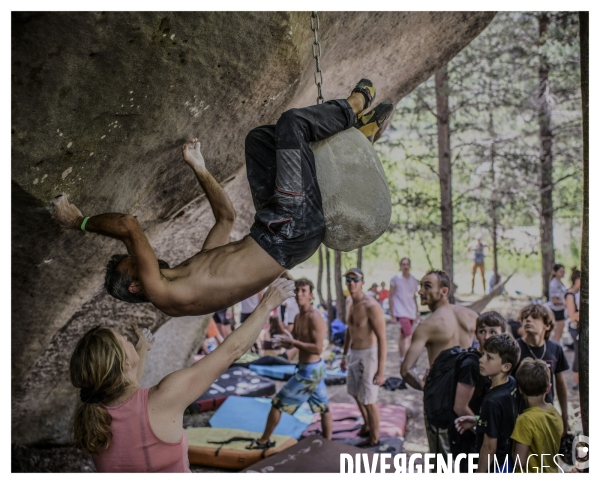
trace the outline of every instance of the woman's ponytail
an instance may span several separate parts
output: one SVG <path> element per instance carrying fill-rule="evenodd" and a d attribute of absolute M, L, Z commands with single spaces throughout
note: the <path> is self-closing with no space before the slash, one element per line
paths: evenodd
<path fill-rule="evenodd" d="M 123 394 L 129 383 L 124 374 L 124 367 L 126 358 L 124 350 L 113 332 L 107 328 L 98 326 L 88 331 L 79 341 L 71 358 L 70 365 L 71 382 L 75 387 L 80 389 L 79 396 L 79 401 L 73 417 L 73 429 L 74 441 L 76 445 L 93 453 L 108 449 L 113 435 L 110 428 L 112 419 L 102 402 L 114 399 Z"/>

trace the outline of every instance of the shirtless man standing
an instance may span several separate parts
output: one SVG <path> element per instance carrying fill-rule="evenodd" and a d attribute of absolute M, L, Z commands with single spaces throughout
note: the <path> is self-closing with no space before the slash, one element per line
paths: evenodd
<path fill-rule="evenodd" d="M 200 252 L 173 268 L 158 260 L 140 224 L 133 215 L 110 213 L 86 217 L 63 194 L 54 199 L 55 218 L 63 227 L 97 233 L 120 240 L 125 244 L 128 254 L 114 255 L 107 265 L 105 287 L 112 296 L 127 302 L 149 302 L 169 316 L 202 315 L 228 307 L 260 291 L 284 272 L 307 259 L 316 251 L 324 237 L 325 225 L 321 195 L 317 181 L 315 162 L 309 143 L 322 140 L 353 126 L 379 128 L 381 119 L 387 112 L 378 107 L 362 116 L 375 98 L 375 89 L 371 81 L 362 78 L 348 98 L 284 112 L 276 125 L 263 126 L 253 129 L 246 138 L 245 150 L 247 174 L 256 211 L 255 221 L 248 235 L 239 241 L 230 242 L 230 234 L 235 217 L 233 206 L 224 190 L 207 170 L 198 142 L 195 138 L 183 146 L 183 158 L 192 169 L 205 193 L 217 221 L 208 234 Z"/>
<path fill-rule="evenodd" d="M 385 380 L 384 376 L 387 348 L 386 344 L 385 319 L 381 306 L 374 298 L 363 293 L 364 276 L 361 270 L 357 268 L 352 268 L 345 274 L 346 282 L 350 295 L 346 302 L 346 316 L 348 327 L 345 338 L 341 366 L 342 371 L 348 370 L 347 381 L 348 393 L 354 397 L 364 419 L 364 424 L 358 435 L 368 437 L 357 446 L 370 446 L 377 445 L 379 441 L 379 429 L 380 417 L 377 402 L 378 390 Z"/>
<path fill-rule="evenodd" d="M 467 308 L 453 305 L 448 302 L 448 295 L 451 285 L 450 277 L 443 271 L 431 270 L 422 278 L 419 292 L 421 303 L 427 305 L 433 313 L 419 324 L 413 334 L 412 341 L 401 367 L 401 375 L 407 384 L 419 390 L 423 390 L 431 383 L 429 379 L 424 383 L 413 370 L 424 347 L 427 351 L 430 367 L 428 375 L 435 374 L 434 367 L 436 359 L 442 351 L 458 346 L 464 349 L 471 347 L 473 342 L 476 325 L 477 313 Z M 427 421 L 427 415 L 425 410 L 425 424 L 430 451 L 435 454 L 440 453 L 446 458 L 449 448 L 448 429 L 435 427 Z"/>
<path fill-rule="evenodd" d="M 274 445 L 269 439 L 280 420 L 282 411 L 291 415 L 307 400 L 313 413 L 321 413 L 322 434 L 327 439 L 331 439 L 332 431 L 332 417 L 329 411 L 326 387 L 324 381 L 326 365 L 320 356 L 323 349 L 323 341 L 327 332 L 327 325 L 318 310 L 311 306 L 311 302 L 313 298 L 313 284 L 309 279 L 301 278 L 295 281 L 295 298 L 299 308 L 299 313 L 295 316 L 293 332 L 283 336 L 274 336 L 274 343 L 285 348 L 297 348 L 299 352 L 299 361 L 296 373 L 282 388 L 274 397 L 264 432 L 260 439 L 255 440 L 246 448 L 253 449 L 268 449 Z"/>

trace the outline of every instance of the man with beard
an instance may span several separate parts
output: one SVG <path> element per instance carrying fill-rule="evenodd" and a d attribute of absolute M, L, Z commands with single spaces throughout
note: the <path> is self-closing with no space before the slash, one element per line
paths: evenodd
<path fill-rule="evenodd" d="M 274 397 L 263 435 L 258 439 L 254 440 L 247 448 L 252 449 L 267 449 L 275 445 L 269 439 L 280 420 L 282 411 L 292 415 L 304 402 L 308 402 L 313 413 L 321 413 L 322 436 L 331 440 L 332 430 L 332 417 L 329 411 L 326 387 L 324 381 L 326 365 L 320 355 L 323 348 L 323 341 L 326 336 L 327 327 L 323 318 L 317 309 L 312 306 L 313 292 L 313 284 L 309 279 L 301 278 L 295 281 L 295 298 L 299 308 L 299 312 L 294 321 L 294 328 L 291 334 L 286 331 L 287 335 L 282 336 L 276 335 L 273 340 L 274 344 L 288 349 L 296 347 L 299 351 L 299 360 L 296 373 L 292 377 Z"/>
<path fill-rule="evenodd" d="M 476 327 L 477 313 L 467 308 L 453 305 L 449 303 L 448 298 L 451 282 L 447 272 L 436 270 L 430 270 L 421 280 L 419 294 L 421 298 L 421 303 L 428 306 L 433 313 L 419 324 L 414 331 L 411 344 L 401 367 L 401 375 L 407 384 L 419 390 L 424 390 L 425 384 L 414 371 L 418 358 L 426 347 L 430 366 L 429 374 L 435 375 L 435 361 L 443 351 L 458 346 L 463 349 L 467 349 L 472 345 Z M 448 429 L 436 427 L 427 421 L 427 408 L 424 413 L 427 436 L 431 453 L 442 454 L 445 459 L 449 451 Z M 433 383 L 430 377 L 427 381 L 427 387 Z"/>

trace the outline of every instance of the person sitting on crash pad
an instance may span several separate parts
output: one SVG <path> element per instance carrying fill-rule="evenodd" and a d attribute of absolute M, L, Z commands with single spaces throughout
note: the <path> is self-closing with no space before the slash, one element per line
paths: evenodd
<path fill-rule="evenodd" d="M 189 472 L 187 435 L 183 429 L 183 415 L 186 408 L 208 389 L 218 377 L 254 343 L 269 313 L 293 294 L 293 282 L 279 278 L 269 287 L 260 303 L 245 323 L 230 334 L 216 349 L 193 365 L 167 375 L 156 385 L 150 388 L 141 388 L 145 359 L 154 339 L 147 329 L 139 330 L 136 324 L 131 324 L 138 340 L 135 346 L 126 337 L 107 327 L 97 326 L 88 331 L 78 342 L 70 361 L 70 376 L 72 384 L 80 390 L 80 399 L 73 418 L 74 440 L 78 446 L 90 452 L 98 472 Z"/>
<path fill-rule="evenodd" d="M 247 135 L 245 143 L 246 170 L 256 213 L 249 235 L 238 241 L 230 242 L 230 235 L 236 215 L 233 205 L 224 190 L 208 171 L 197 138 L 183 146 L 183 159 L 193 170 L 211 206 L 216 222 L 206 237 L 200 252 L 171 269 L 165 261 L 158 260 L 140 224 L 133 215 L 109 213 L 86 217 L 63 194 L 54 199 L 54 217 L 62 227 L 97 233 L 120 240 L 125 244 L 128 254 L 113 255 L 107 265 L 105 288 L 114 298 L 133 303 L 150 302 L 163 312 L 173 317 L 206 314 L 228 307 L 260 291 L 283 273 L 309 258 L 317 249 L 325 236 L 325 223 L 320 190 L 317 181 L 315 159 L 309 143 L 323 140 L 356 125 L 368 138 L 394 110 L 392 104 L 384 103 L 362 116 L 375 99 L 375 87 L 371 81 L 362 78 L 348 98 L 284 112 L 276 124 L 257 127 Z"/>
<path fill-rule="evenodd" d="M 311 305 L 314 285 L 309 279 L 301 278 L 295 281 L 295 296 L 300 312 L 295 316 L 293 333 L 274 337 L 274 343 L 285 348 L 299 348 L 299 361 L 296 372 L 273 398 L 271 408 L 263 435 L 259 439 L 255 439 L 247 448 L 252 449 L 268 449 L 276 445 L 269 439 L 281 419 L 282 412 L 293 415 L 303 403 L 307 401 L 313 413 L 320 413 L 323 437 L 330 440 L 332 435 L 333 420 L 329 410 L 326 386 L 324 380 L 326 365 L 324 361 L 320 356 L 323 349 L 323 342 L 327 332 L 327 325 L 318 310 Z"/>

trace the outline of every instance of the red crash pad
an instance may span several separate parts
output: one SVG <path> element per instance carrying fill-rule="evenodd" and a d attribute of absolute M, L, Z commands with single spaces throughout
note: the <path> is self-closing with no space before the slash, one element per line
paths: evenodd
<path fill-rule="evenodd" d="M 330 403 L 329 406 L 333 419 L 333 440 L 349 440 L 358 438 L 358 433 L 362 425 L 363 421 L 359 408 L 356 404 L 344 403 Z M 380 437 L 384 438 L 389 437 L 403 437 L 405 432 L 406 424 L 406 410 L 403 406 L 387 405 L 378 405 L 381 417 L 380 428 Z M 314 420 L 302 435 L 302 437 L 307 437 L 313 435 L 321 435 L 321 429 L 320 414 L 316 414 Z"/>

